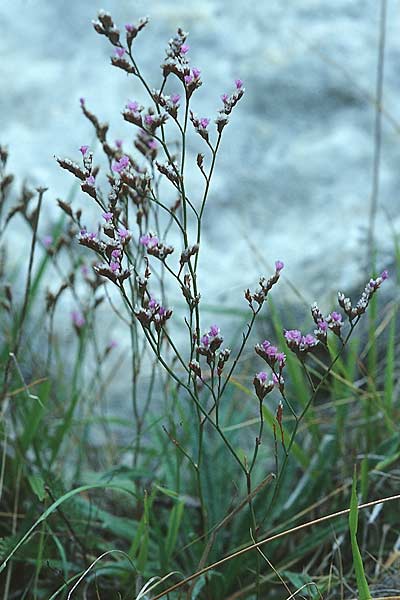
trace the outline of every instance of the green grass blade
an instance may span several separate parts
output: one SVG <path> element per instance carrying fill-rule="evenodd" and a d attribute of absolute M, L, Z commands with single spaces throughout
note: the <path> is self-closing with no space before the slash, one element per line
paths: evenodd
<path fill-rule="evenodd" d="M 93 489 L 113 489 L 125 492 L 132 495 L 136 498 L 136 494 L 130 489 L 111 483 L 100 483 L 98 484 L 81 486 L 70 491 L 65 494 L 52 503 L 33 524 L 9 553 L 0 565 L 0 573 L 5 569 L 9 561 L 23 544 L 29 539 L 31 535 L 41 523 L 45 521 L 50 515 L 54 513 L 61 504 L 78 494 Z"/>
<path fill-rule="evenodd" d="M 184 509 L 184 502 L 180 501 L 181 502 L 176 503 L 172 510 L 170 515 L 167 536 L 165 544 L 165 557 L 167 566 L 175 549 L 178 537 L 178 533 L 181 523 L 183 515 Z"/>
<path fill-rule="evenodd" d="M 357 540 L 358 516 L 357 484 L 357 476 L 355 470 L 353 479 L 349 518 L 349 525 L 354 568 L 355 570 L 357 585 L 359 596 L 359 600 L 371 600 L 371 595 L 365 575 L 362 559 Z"/>
<path fill-rule="evenodd" d="M 395 307 L 391 318 L 388 335 L 386 357 L 386 362 L 384 380 L 384 402 L 389 418 L 392 413 L 392 409 L 394 385 L 395 355 L 395 346 L 396 324 L 397 307 Z"/>

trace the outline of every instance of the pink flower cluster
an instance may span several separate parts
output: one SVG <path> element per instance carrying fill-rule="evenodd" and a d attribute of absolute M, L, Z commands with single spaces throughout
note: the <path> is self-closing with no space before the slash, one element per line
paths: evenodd
<path fill-rule="evenodd" d="M 267 394 L 269 394 L 273 390 L 275 386 L 283 387 L 283 378 L 272 373 L 272 379 L 268 379 L 268 375 L 264 370 L 256 374 L 253 380 L 253 384 L 255 389 L 256 394 L 260 402 L 262 402 Z"/>
<path fill-rule="evenodd" d="M 134 313 L 138 320 L 139 320 L 143 327 L 149 329 L 152 322 L 153 323 L 157 332 L 160 332 L 165 325 L 168 319 L 171 318 L 173 311 L 164 307 L 152 295 L 147 303 L 139 308 L 135 308 Z"/>
<path fill-rule="evenodd" d="M 200 69 L 193 67 L 190 74 L 184 76 L 184 83 L 187 85 L 185 86 L 189 86 L 193 83 L 197 83 L 199 81 L 201 73 Z"/>
<path fill-rule="evenodd" d="M 303 335 L 300 330 L 292 329 L 294 330 L 285 330 L 284 335 L 286 342 L 289 348 L 298 355 L 302 356 L 317 346 L 318 342 L 317 338 L 311 334 Z"/>
<path fill-rule="evenodd" d="M 120 173 L 126 169 L 130 163 L 130 160 L 128 156 L 124 155 L 117 161 L 112 164 L 112 170 L 117 173 Z"/>
<path fill-rule="evenodd" d="M 216 325 L 211 325 L 208 331 L 202 335 L 200 339 L 200 343 L 198 346 L 198 352 L 203 355 L 211 358 L 222 344 L 223 338 L 220 334 L 220 328 Z"/>
<path fill-rule="evenodd" d="M 279 387 L 280 391 L 283 392 L 284 386 L 284 379 L 282 373 L 286 363 L 286 355 L 278 350 L 279 349 L 267 340 L 263 340 L 265 341 L 255 346 L 255 351 L 259 356 L 265 360 L 272 370 L 272 378 L 268 380 L 268 374 L 264 371 L 259 372 L 253 380 L 254 387 L 258 398 L 261 402 L 267 394 L 270 393 L 275 386 Z"/>
<path fill-rule="evenodd" d="M 148 249 L 151 248 L 149 249 L 156 247 L 159 243 L 159 239 L 157 236 L 153 235 L 150 233 L 146 234 L 145 234 L 140 237 L 139 242 Z"/>

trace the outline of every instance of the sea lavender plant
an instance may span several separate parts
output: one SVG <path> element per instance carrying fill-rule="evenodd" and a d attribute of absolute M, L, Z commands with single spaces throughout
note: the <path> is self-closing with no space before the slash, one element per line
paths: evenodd
<path fill-rule="evenodd" d="M 111 64 L 125 73 L 143 87 L 148 97 L 147 107 L 132 99 L 121 102 L 123 120 L 135 129 L 134 155 L 123 140 L 108 141 L 108 125 L 100 122 L 81 97 L 80 103 L 83 113 L 93 124 L 98 142 L 105 155 L 107 185 L 98 184 L 102 169 L 97 154 L 86 144 L 80 146 L 81 161 L 57 158 L 59 165 L 77 178 L 81 188 L 99 207 L 98 222 L 89 226 L 82 223 L 82 213 L 63 203 L 58 203 L 79 229 L 77 242 L 96 255 L 97 261 L 93 268 L 97 276 L 116 287 L 121 296 L 129 324 L 132 346 L 133 410 L 137 420 L 136 439 L 140 439 L 147 407 L 141 408 L 136 392 L 140 369 L 147 356 L 143 340 L 176 386 L 177 391 L 191 401 L 197 420 L 198 447 L 187 451 L 178 439 L 168 436 L 187 460 L 194 472 L 200 504 L 200 534 L 208 541 L 210 525 L 202 473 L 206 435 L 214 432 L 244 477 L 253 539 L 256 539 L 262 522 L 253 505 L 254 485 L 252 478 L 263 436 L 264 418 L 263 404 L 274 389 L 279 396 L 273 427 L 275 439 L 279 428 L 283 455 L 281 467 L 277 448 L 275 452 L 275 485 L 269 499 L 269 509 L 278 501 L 280 488 L 298 428 L 341 354 L 373 295 L 387 277 L 386 270 L 376 279 L 371 279 L 355 308 L 343 294 L 339 294 L 339 304 L 348 318 L 348 333 L 344 334 L 345 321 L 341 313 L 334 311 L 324 317 L 315 303 L 311 310 L 316 330 L 305 334 L 297 329 L 284 330 L 284 336 L 288 349 L 300 361 L 311 387 L 310 398 L 299 414 L 294 401 L 288 399 L 285 367 L 287 358 L 283 351 L 267 340 L 255 346 L 255 350 L 271 371 L 259 371 L 252 380 L 259 405 L 259 430 L 251 457 L 243 456 L 227 434 L 221 421 L 221 408 L 261 311 L 273 287 L 278 283 L 284 264 L 278 259 L 270 278 L 260 277 L 258 290 L 246 289 L 244 295 L 250 310 L 248 324 L 235 350 L 223 347 L 224 338 L 218 325 L 213 324 L 204 329 L 198 264 L 202 243 L 203 219 L 224 130 L 232 113 L 245 93 L 243 81 L 236 78 L 231 92 L 222 94 L 222 105 L 213 117 L 198 116 L 194 108 L 198 91 L 203 84 L 201 69 L 191 65 L 187 34 L 181 28 L 169 42 L 161 68 L 161 79 L 157 89 L 151 86 L 142 72 L 137 58 L 136 37 L 147 26 L 148 20 L 143 18 L 136 24 L 126 24 L 124 33 L 116 26 L 110 14 L 102 11 L 93 23 L 96 32 L 106 37 L 113 48 Z M 307 356 L 327 345 L 330 331 L 342 342 L 340 352 L 331 360 L 316 386 L 307 368 Z M 186 173 L 187 139 L 193 132 L 204 145 L 204 151 L 197 154 L 196 164 L 205 182 L 200 199 L 192 197 Z M 183 322 L 187 331 L 186 344 L 175 337 L 178 318 L 168 301 L 166 279 L 174 284 L 184 300 L 186 311 Z M 285 406 L 290 412 L 295 424 L 287 441 L 283 424 Z M 85 325 L 84 316 L 73 313 L 73 324 L 78 331 Z M 174 246 L 165 241 L 173 226 L 180 239 Z M 258 598 L 260 591 L 260 563 L 257 559 L 255 589 Z M 176 151 L 172 142 L 177 132 L 181 145 Z M 207 546 L 202 558 L 203 565 L 212 547 Z M 138 460 L 140 447 L 136 445 L 134 465 Z"/>

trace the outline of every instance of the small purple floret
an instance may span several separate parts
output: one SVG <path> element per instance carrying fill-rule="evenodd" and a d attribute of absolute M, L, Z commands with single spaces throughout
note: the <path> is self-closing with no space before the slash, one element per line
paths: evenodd
<path fill-rule="evenodd" d="M 308 346 L 312 346 L 317 344 L 317 340 L 312 334 L 308 334 L 304 336 L 303 336 L 301 341 L 302 341 L 303 344 Z"/>
<path fill-rule="evenodd" d="M 123 155 L 119 161 L 113 163 L 112 168 L 113 171 L 119 173 L 123 171 L 129 164 L 130 162 L 129 158 L 130 157 Z"/>
<path fill-rule="evenodd" d="M 342 315 L 339 313 L 335 311 L 333 311 L 330 315 L 333 321 L 337 322 L 341 322 L 342 320 Z"/>
<path fill-rule="evenodd" d="M 85 319 L 83 315 L 78 311 L 72 311 L 71 314 L 71 318 L 73 323 L 75 327 L 80 328 L 84 326 L 85 324 Z"/>
<path fill-rule="evenodd" d="M 297 330 L 285 330 L 284 335 L 285 339 L 290 342 L 300 343 L 302 339 L 302 336 L 301 331 Z"/>
<path fill-rule="evenodd" d="M 123 228 L 119 228 L 118 230 L 118 234 L 120 238 L 124 240 L 130 236 L 130 232 L 127 229 Z"/>
<path fill-rule="evenodd" d="M 148 303 L 148 307 L 153 310 L 153 309 L 157 308 L 158 304 L 154 297 L 151 297 Z"/>
<path fill-rule="evenodd" d="M 262 371 L 257 374 L 256 373 L 256 378 L 262 383 L 266 382 L 268 380 L 268 376 L 266 372 Z"/>
<path fill-rule="evenodd" d="M 213 337 L 218 336 L 220 332 L 220 328 L 216 325 L 212 325 L 210 328 L 208 336 L 209 335 Z"/>
<path fill-rule="evenodd" d="M 129 101 L 126 106 L 130 111 L 134 113 L 138 112 L 139 106 L 138 102 L 136 101 Z"/>
<path fill-rule="evenodd" d="M 208 347 L 210 342 L 209 336 L 206 334 L 201 337 L 200 341 L 203 346 Z"/>

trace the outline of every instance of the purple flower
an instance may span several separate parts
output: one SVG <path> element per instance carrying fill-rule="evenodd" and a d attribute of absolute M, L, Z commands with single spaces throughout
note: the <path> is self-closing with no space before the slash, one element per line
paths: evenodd
<path fill-rule="evenodd" d="M 144 234 L 139 238 L 139 242 L 143 245 L 147 247 L 148 243 L 149 243 L 150 237 L 148 234 Z"/>
<path fill-rule="evenodd" d="M 212 325 L 210 328 L 209 333 L 208 335 L 212 337 L 218 336 L 220 332 L 220 328 L 216 325 Z"/>
<path fill-rule="evenodd" d="M 147 245 L 148 248 L 153 248 L 159 244 L 159 240 L 157 236 L 152 236 L 154 237 L 151 237 Z"/>
<path fill-rule="evenodd" d="M 316 338 L 311 334 L 307 334 L 306 336 L 303 336 L 301 341 L 302 343 L 303 344 L 307 346 L 315 346 L 318 342 Z"/>
<path fill-rule="evenodd" d="M 328 325 L 326 321 L 319 321 L 318 323 L 318 327 L 322 332 L 326 332 L 328 328 Z"/>
<path fill-rule="evenodd" d="M 271 358 L 275 358 L 278 351 L 277 347 L 270 345 L 266 350 L 266 354 Z"/>
<path fill-rule="evenodd" d="M 78 311 L 72 311 L 71 314 L 71 319 L 73 324 L 77 329 L 82 328 L 85 324 L 85 319 L 83 315 Z"/>
<path fill-rule="evenodd" d="M 120 263 L 115 261 L 111 261 L 110 264 L 110 268 L 112 272 L 115 272 L 119 270 L 120 268 Z"/>
<path fill-rule="evenodd" d="M 201 344 L 205 347 L 208 347 L 210 343 L 210 340 L 208 335 L 206 334 L 202 336 L 200 340 Z"/>
<path fill-rule="evenodd" d="M 117 47 L 116 49 L 115 47 L 115 53 L 117 57 L 121 58 L 123 57 L 125 53 L 125 49 L 121 47 Z"/>
<path fill-rule="evenodd" d="M 182 44 L 181 49 L 180 47 L 180 52 L 183 54 L 185 54 L 189 51 L 190 47 L 190 46 L 186 44 Z"/>
<path fill-rule="evenodd" d="M 158 147 L 157 141 L 153 139 L 152 139 L 148 141 L 148 147 L 153 150 L 157 149 Z"/>
<path fill-rule="evenodd" d="M 269 341 L 265 340 L 264 341 L 263 343 L 262 341 L 262 346 L 265 352 L 267 351 L 267 350 L 270 346 L 271 345 Z"/>
<path fill-rule="evenodd" d="M 278 260 L 275 263 L 275 268 L 278 273 L 284 268 L 284 263 L 282 261 Z"/>
<path fill-rule="evenodd" d="M 178 94 L 172 94 L 170 98 L 172 103 L 175 105 L 180 101 L 180 95 Z"/>
<path fill-rule="evenodd" d="M 150 234 L 145 234 L 140 237 L 139 242 L 147 248 L 152 248 L 158 245 L 159 244 L 159 240 L 157 236 L 153 236 Z"/>
<path fill-rule="evenodd" d="M 342 315 L 339 313 L 335 311 L 333 311 L 330 315 L 333 321 L 336 322 L 341 322 L 342 320 Z"/>
<path fill-rule="evenodd" d="M 199 79 L 201 72 L 201 70 L 195 67 L 193 67 L 192 70 L 192 74 L 194 79 Z"/>
<path fill-rule="evenodd" d="M 208 126 L 210 122 L 210 119 L 208 118 L 201 118 L 200 120 L 200 124 L 203 129 L 206 129 Z"/>
<path fill-rule="evenodd" d="M 243 81 L 240 79 L 235 79 L 235 85 L 238 90 L 242 88 L 243 84 Z"/>
<path fill-rule="evenodd" d="M 79 97 L 79 101 L 82 108 L 85 104 L 85 98 L 81 97 L 80 99 Z"/>
<path fill-rule="evenodd" d="M 45 247 L 45 248 L 49 248 L 52 245 L 53 241 L 53 237 L 50 235 L 46 235 L 45 237 L 44 235 L 42 242 Z"/>
<path fill-rule="evenodd" d="M 387 280 L 389 276 L 388 271 L 389 270 L 384 270 L 381 274 L 380 276 L 383 281 Z"/>
<path fill-rule="evenodd" d="M 221 99 L 225 105 L 226 101 L 227 102 L 229 97 L 227 93 L 225 93 L 221 95 Z"/>
<path fill-rule="evenodd" d="M 102 216 L 105 220 L 107 223 L 111 221 L 113 217 L 113 213 L 109 212 L 106 212 L 102 214 Z"/>
<path fill-rule="evenodd" d="M 165 315 L 167 311 L 163 306 L 160 306 L 158 310 L 159 317 L 160 315 L 161 317 Z"/>
<path fill-rule="evenodd" d="M 154 309 L 158 307 L 158 303 L 155 299 L 154 297 L 151 297 L 148 303 L 148 307 L 151 309 Z"/>
<path fill-rule="evenodd" d="M 275 386 L 283 385 L 284 384 L 284 380 L 282 376 L 283 375 L 276 375 L 274 372 L 272 375 L 272 380 Z"/>
<path fill-rule="evenodd" d="M 129 164 L 130 161 L 128 156 L 124 155 L 119 161 L 113 163 L 112 168 L 113 171 L 119 173 L 123 171 Z"/>
<path fill-rule="evenodd" d="M 90 186 L 95 186 L 95 177 L 93 175 L 89 175 L 91 176 L 87 177 L 85 183 Z"/>
<path fill-rule="evenodd" d="M 122 149 L 123 141 L 119 139 L 117 139 L 116 141 L 115 139 L 115 144 L 118 149 L 120 150 Z"/>
<path fill-rule="evenodd" d="M 126 106 L 130 111 L 134 113 L 138 112 L 139 106 L 138 102 L 136 101 L 128 101 L 127 105 Z"/>
<path fill-rule="evenodd" d="M 125 30 L 130 33 L 134 31 L 135 30 L 135 26 L 132 24 L 125 24 Z"/>
<path fill-rule="evenodd" d="M 287 342 L 294 342 L 298 344 L 301 342 L 302 336 L 301 331 L 297 330 L 287 330 L 284 332 L 284 336 Z"/>
<path fill-rule="evenodd" d="M 89 148 L 89 146 L 87 145 L 82 145 L 79 149 L 82 154 L 82 156 L 86 156 L 85 155 L 87 152 Z"/>
<path fill-rule="evenodd" d="M 256 378 L 258 379 L 260 383 L 263 383 L 267 381 L 268 380 L 268 376 L 266 372 L 262 371 L 257 374 L 256 373 Z"/>
<path fill-rule="evenodd" d="M 193 79 L 194 78 L 190 75 L 185 75 L 184 80 L 184 81 L 186 85 L 190 85 L 192 83 Z"/>
<path fill-rule="evenodd" d="M 125 240 L 131 235 L 129 230 L 128 230 L 124 228 L 119 228 L 118 230 L 118 234 L 121 239 L 124 240 Z"/>
<path fill-rule="evenodd" d="M 116 259 L 120 258 L 121 254 L 121 250 L 117 249 L 114 249 L 111 254 L 112 257 Z"/>
<path fill-rule="evenodd" d="M 152 115 L 146 115 L 144 119 L 146 124 L 149 125 L 153 124 L 154 118 Z"/>
<path fill-rule="evenodd" d="M 97 235 L 97 234 L 93 232 L 89 232 L 85 229 L 83 229 L 80 231 L 80 235 L 87 238 L 92 240 L 96 239 Z"/>
<path fill-rule="evenodd" d="M 278 362 L 280 368 L 283 368 L 285 365 L 286 359 L 286 355 L 282 352 L 277 352 L 275 356 L 275 357 Z"/>

